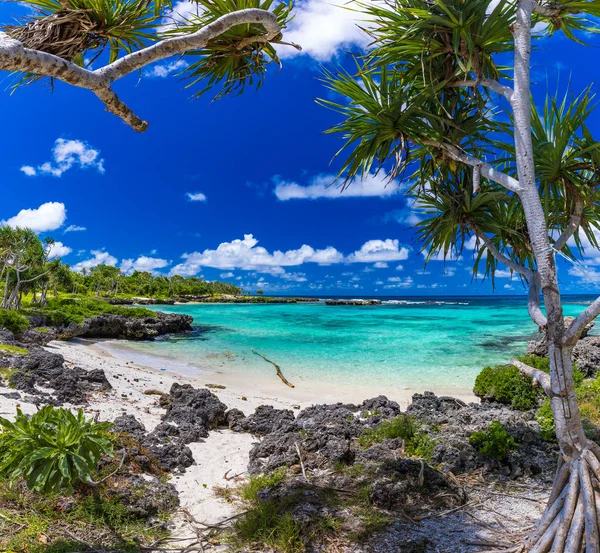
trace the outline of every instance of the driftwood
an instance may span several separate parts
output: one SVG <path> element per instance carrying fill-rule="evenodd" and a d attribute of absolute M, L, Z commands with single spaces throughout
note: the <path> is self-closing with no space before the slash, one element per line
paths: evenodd
<path fill-rule="evenodd" d="M 252 353 L 259 356 L 265 360 L 267 362 L 272 364 L 276 369 L 277 374 L 279 377 L 284 383 L 285 384 L 291 388 L 295 388 L 295 386 L 288 381 L 283 374 L 279 366 L 275 363 L 267 358 L 263 355 L 259 353 L 252 349 Z"/>

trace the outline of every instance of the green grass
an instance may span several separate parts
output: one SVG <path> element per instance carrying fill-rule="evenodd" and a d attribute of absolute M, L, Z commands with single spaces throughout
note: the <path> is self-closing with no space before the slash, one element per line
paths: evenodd
<path fill-rule="evenodd" d="M 386 439 L 395 439 L 399 438 L 405 441 L 405 450 L 408 455 L 430 460 L 433 452 L 434 442 L 426 433 L 419 431 L 417 425 L 412 417 L 405 415 L 401 415 L 391 420 L 384 422 L 374 429 L 366 431 L 359 439 L 359 444 L 362 448 L 366 449 L 377 443 L 381 443 Z"/>
<path fill-rule="evenodd" d="M 138 518 L 128 511 L 124 505 L 114 498 L 108 499 L 103 491 L 96 497 L 78 492 L 72 497 L 65 497 L 58 495 L 43 495 L 30 492 L 21 484 L 11 488 L 6 482 L 0 482 L 0 550 L 10 553 L 67 553 L 84 551 L 88 549 L 82 541 L 97 549 L 114 549 L 125 552 L 139 552 L 141 543 L 147 545 L 167 535 L 166 531 L 155 524 Z"/>
<path fill-rule="evenodd" d="M 9 380 L 12 375 L 17 370 L 15 369 L 5 367 L 1 367 L 3 368 L 0 368 L 0 377 L 5 383 L 9 384 Z"/>
<path fill-rule="evenodd" d="M 502 424 L 498 421 L 494 420 L 485 431 L 481 431 L 472 433 L 469 438 L 469 443 L 484 455 L 498 461 L 503 461 L 507 459 L 509 455 L 513 450 L 517 449 L 518 445 L 512 436 L 510 436 Z"/>
<path fill-rule="evenodd" d="M 25 355 L 29 353 L 27 349 L 19 347 L 6 344 L 0 344 L 0 354 L 10 354 Z"/>
<path fill-rule="evenodd" d="M 58 327 L 63 327 L 72 323 L 81 324 L 85 319 L 104 314 L 120 315 L 128 317 L 142 318 L 149 317 L 155 318 L 157 316 L 156 312 L 140 307 L 132 307 L 113 305 L 101 300 L 86 298 L 60 298 L 56 299 L 51 299 L 44 308 L 32 307 L 26 308 L 21 311 L 24 315 L 43 315 L 46 319 L 48 325 Z"/>

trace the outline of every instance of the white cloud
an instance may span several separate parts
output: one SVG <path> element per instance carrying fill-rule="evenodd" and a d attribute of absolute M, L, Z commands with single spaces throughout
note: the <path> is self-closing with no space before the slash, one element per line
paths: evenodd
<path fill-rule="evenodd" d="M 397 278 L 393 279 L 391 284 L 386 284 L 383 288 L 389 289 L 408 288 L 412 287 L 414 283 L 413 279 L 410 276 L 403 279 Z"/>
<path fill-rule="evenodd" d="M 130 259 L 123 259 L 120 265 L 121 271 L 126 274 L 130 274 L 135 271 L 156 273 L 157 270 L 167 267 L 170 263 L 164 259 L 156 258 L 145 256 L 139 256 L 136 260 Z"/>
<path fill-rule="evenodd" d="M 83 261 L 78 263 L 72 267 L 72 270 L 76 272 L 82 272 L 85 268 L 85 270 L 89 270 L 99 265 L 103 265 L 116 266 L 118 260 L 107 252 L 102 250 L 91 250 L 92 258 Z"/>
<path fill-rule="evenodd" d="M 61 242 L 55 242 L 50 245 L 48 253 L 48 259 L 52 259 L 64 257 L 72 252 L 72 248 L 66 246 Z"/>
<path fill-rule="evenodd" d="M 191 202 L 206 202 L 207 198 L 205 194 L 198 192 L 190 192 L 186 193 L 186 195 Z"/>
<path fill-rule="evenodd" d="M 381 262 L 377 262 L 372 266 L 376 269 L 383 269 L 388 268 L 388 263 L 380 261 Z"/>
<path fill-rule="evenodd" d="M 510 270 L 496 270 L 494 274 L 495 278 L 511 278 L 514 276 L 513 275 Z"/>
<path fill-rule="evenodd" d="M 386 239 L 388 240 L 371 240 L 365 243 L 362 247 L 347 258 L 348 262 L 353 263 L 390 262 L 391 261 L 402 261 L 408 259 L 409 249 L 403 246 L 401 247 L 398 240 Z"/>
<path fill-rule="evenodd" d="M 186 61 L 182 59 L 176 60 L 165 63 L 159 64 L 154 65 L 143 73 L 145 77 L 152 78 L 165 78 L 174 73 L 180 70 L 186 69 L 189 65 Z"/>
<path fill-rule="evenodd" d="M 514 287 L 513 286 L 509 284 L 505 284 L 504 287 L 504 289 L 510 290 L 514 290 Z"/>
<path fill-rule="evenodd" d="M 36 232 L 43 232 L 55 230 L 62 226 L 66 218 L 66 211 L 64 203 L 54 202 L 43 203 L 38 209 L 23 209 L 17 215 L 6 220 L 1 221 L 0 224 L 14 227 L 29 228 Z"/>
<path fill-rule="evenodd" d="M 80 232 L 85 231 L 88 229 L 85 227 L 74 225 L 69 225 L 64 231 L 64 233 L 73 232 Z"/>
<path fill-rule="evenodd" d="M 34 176 L 36 175 L 36 171 L 34 167 L 30 166 L 22 166 L 20 170 L 27 176 Z"/>
<path fill-rule="evenodd" d="M 227 273 L 222 273 L 220 274 L 220 278 L 226 279 L 228 278 L 232 278 L 235 276 L 234 273 L 230 272 L 225 272 Z"/>
<path fill-rule="evenodd" d="M 211 267 L 221 269 L 234 269 L 251 270 L 276 274 L 283 274 L 283 267 L 297 266 L 305 263 L 316 263 L 322 265 L 327 265 L 343 261 L 343 255 L 334 248 L 328 248 L 321 250 L 316 250 L 308 245 L 304 245 L 295 250 L 269 252 L 265 248 L 257 246 L 258 240 L 251 234 L 246 234 L 244 238 L 222 243 L 214 250 L 207 249 L 202 252 L 195 252 L 183 255 L 184 262 L 176 266 L 171 270 L 171 274 L 179 274 L 184 276 L 197 274 L 202 267 Z"/>
<path fill-rule="evenodd" d="M 371 174 L 362 180 L 354 179 L 344 191 L 339 185 L 335 184 L 336 176 L 332 175 L 319 175 L 313 178 L 308 186 L 303 186 L 296 183 L 275 178 L 276 185 L 274 192 L 279 200 L 284 201 L 295 199 L 317 199 L 321 198 L 334 199 L 341 199 L 353 197 L 389 197 L 403 191 L 396 181 L 390 182 L 383 173 L 376 175 Z"/>
<path fill-rule="evenodd" d="M 397 264 L 396 270 L 398 271 L 402 271 L 404 268 L 405 267 L 401 264 L 399 264 L 398 266 Z"/>
<path fill-rule="evenodd" d="M 55 141 L 52 151 L 52 161 L 45 162 L 35 168 L 32 166 L 24 166 L 20 169 L 28 176 L 49 175 L 60 177 L 65 172 L 74 167 L 78 167 L 82 169 L 94 168 L 101 174 L 105 173 L 104 160 L 100 158 L 100 152 L 81 140 L 68 140 L 60 138 Z"/>
<path fill-rule="evenodd" d="M 284 41 L 299 44 L 303 49 L 301 53 L 292 48 L 284 46 L 278 47 L 278 53 L 283 58 L 291 57 L 301 54 L 308 55 L 319 61 L 326 61 L 330 59 L 343 49 L 353 45 L 366 46 L 370 41 L 366 33 L 359 28 L 357 24 L 365 25 L 364 16 L 357 12 L 359 5 L 353 0 L 299 0 L 295 6 L 295 17 L 290 24 L 284 35 Z"/>

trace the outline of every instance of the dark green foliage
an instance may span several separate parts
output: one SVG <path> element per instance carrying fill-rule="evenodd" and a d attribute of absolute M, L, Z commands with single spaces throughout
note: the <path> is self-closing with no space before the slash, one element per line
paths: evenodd
<path fill-rule="evenodd" d="M 502 424 L 498 421 L 493 421 L 486 431 L 474 432 L 469 438 L 469 443 L 483 454 L 495 460 L 502 461 L 506 459 L 511 452 L 519 446 L 511 435 L 510 436 Z"/>
<path fill-rule="evenodd" d="M 148 317 L 156 318 L 156 313 L 148 309 L 137 307 L 127 307 L 110 304 L 104 301 L 87 298 L 75 299 L 77 298 L 71 298 L 67 299 L 53 299 L 49 301 L 47 306 L 39 309 L 29 310 L 30 312 L 44 315 L 49 325 L 60 327 L 66 326 L 71 323 L 81 323 L 84 319 L 103 314 L 121 315 L 129 317 L 137 317 L 141 318 Z"/>
<path fill-rule="evenodd" d="M 0 328 L 4 328 L 15 334 L 19 334 L 28 329 L 30 324 L 28 319 L 24 316 L 14 311 L 2 309 L 0 309 Z"/>
<path fill-rule="evenodd" d="M 527 410 L 536 406 L 541 396 L 539 392 L 533 386 L 530 380 L 520 374 L 519 370 L 512 365 L 499 365 L 491 367 L 485 367 L 476 379 L 473 392 L 476 396 L 507 404 L 516 409 L 521 410 Z"/>
<path fill-rule="evenodd" d="M 30 490 L 48 493 L 62 491 L 70 494 L 76 484 L 90 482 L 92 473 L 102 455 L 112 454 L 112 446 L 107 431 L 111 427 L 111 423 L 96 423 L 85 418 L 82 409 L 75 415 L 68 410 L 47 405 L 31 416 L 24 415 L 18 408 L 15 423 L 0 417 L 0 477 L 8 478 L 12 484 L 23 478 Z"/>
<path fill-rule="evenodd" d="M 479 397 L 507 404 L 517 410 L 527 410 L 536 407 L 545 396 L 542 390 L 534 387 L 530 379 L 522 375 L 518 369 L 512 365 L 498 365 L 491 367 L 485 367 L 476 379 L 474 387 L 474 394 Z M 534 355 L 525 355 L 519 359 L 524 363 L 539 370 L 549 373 L 550 367 L 548 358 Z M 586 376 L 574 366 L 573 374 L 575 386 L 579 386 Z"/>
<path fill-rule="evenodd" d="M 545 441 L 555 441 L 555 429 L 554 417 L 551 408 L 550 401 L 548 398 L 541 406 L 537 412 L 536 419 L 540 427 L 540 434 Z"/>
<path fill-rule="evenodd" d="M 394 439 L 399 438 L 405 441 L 405 450 L 408 455 L 419 457 L 429 460 L 433 451 L 434 443 L 426 433 L 420 432 L 416 423 L 409 415 L 401 415 L 391 420 L 384 422 L 375 429 L 365 432 L 359 439 L 359 443 L 362 447 L 367 448 L 376 443 L 380 443 L 386 439 Z"/>

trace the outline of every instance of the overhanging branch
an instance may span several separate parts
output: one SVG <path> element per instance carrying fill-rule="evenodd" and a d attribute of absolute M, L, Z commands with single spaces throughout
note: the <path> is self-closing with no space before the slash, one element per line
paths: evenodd
<path fill-rule="evenodd" d="M 439 142 L 429 141 L 424 141 L 423 145 L 430 146 L 440 149 L 453 160 L 475 168 L 480 171 L 481 175 L 503 186 L 507 189 L 518 194 L 522 189 L 518 180 L 496 169 L 489 163 L 478 159 L 462 151 L 456 146 Z"/>
<path fill-rule="evenodd" d="M 478 80 L 468 80 L 458 81 L 452 84 L 453 87 L 473 87 L 482 86 L 491 90 L 496 93 L 505 97 L 511 103 L 514 91 L 511 87 L 503 85 L 497 81 L 492 79 L 483 78 Z"/>
<path fill-rule="evenodd" d="M 91 90 L 106 104 L 107 110 L 121 118 L 124 122 L 139 132 L 146 130 L 148 123 L 136 116 L 117 96 L 111 88 L 112 83 L 121 78 L 148 65 L 172 56 L 194 50 L 205 48 L 210 41 L 236 26 L 244 24 L 255 24 L 262 25 L 266 33 L 252 38 L 252 42 L 265 43 L 278 39 L 282 31 L 274 14 L 265 10 L 252 8 L 236 11 L 223 16 L 194 33 L 162 40 L 148 47 L 125 56 L 106 66 L 93 71 L 80 67 L 69 61 L 51 54 L 26 48 L 22 43 L 0 31 L 0 70 L 6 70 L 31 73 L 41 76 L 54 78 L 74 86 Z M 251 43 L 244 39 L 246 45 Z"/>

